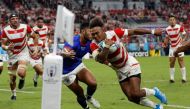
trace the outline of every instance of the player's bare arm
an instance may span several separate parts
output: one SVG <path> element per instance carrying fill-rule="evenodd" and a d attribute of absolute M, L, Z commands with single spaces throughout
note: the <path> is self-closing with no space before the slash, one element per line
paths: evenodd
<path fill-rule="evenodd" d="M 69 58 L 74 59 L 76 54 L 73 50 L 69 51 L 64 50 L 59 54 L 62 56 L 66 58 Z"/>
<path fill-rule="evenodd" d="M 183 34 L 183 40 L 182 38 L 183 42 L 182 43 L 186 42 L 188 39 L 189 38 L 187 34 Z"/>
<path fill-rule="evenodd" d="M 162 30 L 160 29 L 154 29 L 150 30 L 144 29 L 129 29 L 128 32 L 129 35 L 138 35 L 149 34 L 153 34 L 159 36 L 162 34 Z"/>
<path fill-rule="evenodd" d="M 101 63 L 103 63 L 107 61 L 107 59 L 109 52 L 109 48 L 110 48 L 113 43 L 114 45 L 114 41 L 113 41 L 109 39 L 105 39 L 105 46 L 101 52 L 97 55 L 96 60 L 97 61 Z"/>
<path fill-rule="evenodd" d="M 9 50 L 13 50 L 14 48 L 14 43 L 10 43 L 9 45 L 7 40 L 2 40 L 2 47 L 5 51 Z"/>
<path fill-rule="evenodd" d="M 182 46 L 178 47 L 176 51 L 174 53 L 175 56 L 178 56 L 178 53 L 183 52 L 189 49 L 190 47 L 190 40 L 187 41 L 182 44 Z"/>
<path fill-rule="evenodd" d="M 164 39 L 163 44 L 162 42 L 162 47 L 165 48 L 166 48 L 169 42 L 169 37 L 167 35 Z"/>

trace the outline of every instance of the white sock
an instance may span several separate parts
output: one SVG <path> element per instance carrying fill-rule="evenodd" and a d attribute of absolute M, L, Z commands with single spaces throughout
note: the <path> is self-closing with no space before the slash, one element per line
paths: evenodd
<path fill-rule="evenodd" d="M 12 89 L 12 93 L 15 97 L 16 95 L 16 89 L 14 89 L 13 91 Z"/>
<path fill-rule="evenodd" d="M 186 68 L 184 67 L 182 68 L 180 68 L 182 75 L 182 79 L 185 80 L 186 80 Z"/>
<path fill-rule="evenodd" d="M 35 71 L 34 77 L 34 81 L 37 81 L 39 76 Z"/>
<path fill-rule="evenodd" d="M 156 108 L 156 103 L 155 103 L 147 98 L 146 97 L 142 97 L 140 100 L 140 103 L 141 105 L 153 108 Z"/>
<path fill-rule="evenodd" d="M 155 95 L 155 90 L 146 88 L 141 88 L 144 89 L 146 93 L 146 97 L 153 95 Z"/>
<path fill-rule="evenodd" d="M 170 79 L 173 80 L 174 80 L 175 68 L 170 68 Z"/>

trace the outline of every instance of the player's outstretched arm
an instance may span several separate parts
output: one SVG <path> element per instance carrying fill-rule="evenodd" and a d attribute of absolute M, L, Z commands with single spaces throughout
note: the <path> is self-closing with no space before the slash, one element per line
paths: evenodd
<path fill-rule="evenodd" d="M 153 34 L 159 36 L 161 36 L 162 32 L 162 30 L 160 29 L 154 29 L 150 30 L 144 29 L 129 29 L 128 32 L 129 35 L 140 35 L 149 34 Z"/>
<path fill-rule="evenodd" d="M 169 42 L 169 37 L 167 35 L 164 39 L 163 44 L 162 42 L 162 47 L 165 48 L 166 48 Z"/>
<path fill-rule="evenodd" d="M 190 49 L 190 40 L 187 41 L 182 44 L 182 46 L 178 47 L 176 51 L 174 53 L 175 56 L 178 56 L 178 53 L 183 52 Z"/>

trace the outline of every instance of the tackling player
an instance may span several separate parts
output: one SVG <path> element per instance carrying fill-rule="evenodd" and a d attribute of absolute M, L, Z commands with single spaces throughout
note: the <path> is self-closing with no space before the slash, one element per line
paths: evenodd
<path fill-rule="evenodd" d="M 9 18 L 10 25 L 6 26 L 3 30 L 2 35 L 2 48 L 7 51 L 9 56 L 8 65 L 8 71 L 10 78 L 10 86 L 12 93 L 11 99 L 14 100 L 16 100 L 16 74 L 18 74 L 19 78 L 20 78 L 18 88 L 21 89 L 23 88 L 25 80 L 24 81 L 26 74 L 26 67 L 29 57 L 28 49 L 26 46 L 27 40 L 27 36 L 29 37 L 33 37 L 36 41 L 36 36 L 33 32 L 31 28 L 27 25 L 26 24 L 22 24 L 19 22 L 19 18 L 17 14 L 11 14 Z M 35 49 L 34 55 L 36 54 L 36 50 Z"/>
<path fill-rule="evenodd" d="M 164 94 L 156 87 L 154 89 L 144 88 L 140 89 L 141 79 L 141 71 L 139 62 L 133 57 L 129 55 L 126 49 L 121 41 L 121 38 L 127 36 L 145 34 L 156 34 L 160 32 L 159 30 L 155 30 L 149 31 L 151 30 L 137 29 L 130 30 L 126 29 L 123 29 L 119 28 L 112 31 L 108 31 L 104 32 L 104 26 L 103 21 L 99 18 L 95 18 L 91 20 L 90 25 L 92 37 L 93 41 L 92 40 L 91 46 L 92 54 L 96 61 L 106 64 L 110 66 L 116 71 L 119 81 L 119 83 L 123 92 L 127 97 L 129 101 L 145 106 L 150 107 L 154 109 L 163 109 L 163 105 L 155 103 L 148 99 L 149 96 L 153 95 L 163 103 L 167 104 L 167 100 Z"/>
<path fill-rule="evenodd" d="M 92 74 L 90 70 L 88 70 L 82 62 L 82 58 L 86 53 L 91 52 L 90 49 L 90 44 L 91 42 L 88 37 L 89 37 L 90 33 L 89 25 L 88 23 L 85 23 L 81 24 L 81 35 L 78 35 L 74 36 L 74 44 L 72 47 L 72 50 L 67 52 L 63 52 L 62 54 L 64 57 L 63 70 L 63 80 L 64 84 L 68 86 L 69 90 L 70 89 L 76 94 L 78 103 L 85 109 L 90 109 L 86 101 L 90 102 L 96 108 L 100 108 L 100 106 L 99 102 L 92 97 L 96 90 L 97 86 L 96 80 L 94 76 Z M 79 84 L 79 81 L 85 83 L 87 86 L 87 93 L 85 97 L 84 92 L 82 88 Z M 67 47 L 71 48 L 71 46 L 70 45 L 65 43 L 65 51 L 67 51 L 66 47 Z"/>
<path fill-rule="evenodd" d="M 178 59 L 178 61 L 180 68 L 182 76 L 182 83 L 185 83 L 186 81 L 186 69 L 184 63 L 184 58 L 183 60 L 184 54 L 184 52 L 180 52 L 179 54 L 180 56 L 178 57 L 175 57 L 173 54 L 176 49 L 180 46 L 182 45 L 180 44 L 188 38 L 188 37 L 184 29 L 181 25 L 177 24 L 176 23 L 176 19 L 174 15 L 170 15 L 169 18 L 169 25 L 166 29 L 165 32 L 166 30 L 166 38 L 164 40 L 163 47 L 165 47 L 169 44 L 167 43 L 170 42 L 169 57 L 170 67 L 170 83 L 174 83 L 175 81 L 174 82 L 175 67 L 174 69 L 175 65 L 176 58 Z M 184 37 L 184 39 L 181 39 L 183 38 L 179 35 L 183 35 Z"/>

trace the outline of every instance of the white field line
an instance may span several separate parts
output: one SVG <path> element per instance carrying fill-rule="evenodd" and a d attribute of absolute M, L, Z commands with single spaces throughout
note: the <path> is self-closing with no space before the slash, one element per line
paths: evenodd
<path fill-rule="evenodd" d="M 36 92 L 26 91 L 15 91 L 19 93 L 20 93 L 33 94 Z M 9 92 L 11 92 L 11 90 L 5 89 L 0 89 L 0 91 Z"/>
<path fill-rule="evenodd" d="M 190 107 L 179 105 L 165 105 L 163 106 L 168 107 L 180 109 L 190 109 Z"/>

